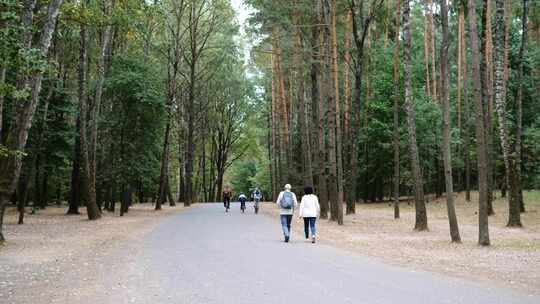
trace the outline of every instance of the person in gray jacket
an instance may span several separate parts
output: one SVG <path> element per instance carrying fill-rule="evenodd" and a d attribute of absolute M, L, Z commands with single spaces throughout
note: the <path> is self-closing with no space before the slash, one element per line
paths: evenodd
<path fill-rule="evenodd" d="M 291 193 L 291 188 L 292 188 L 290 184 L 286 184 L 284 187 L 284 191 L 281 191 L 277 199 L 276 203 L 280 210 L 280 219 L 283 232 L 284 236 L 284 241 L 289 242 L 291 231 L 291 224 L 294 211 L 298 204 L 296 196 L 292 191 Z"/>

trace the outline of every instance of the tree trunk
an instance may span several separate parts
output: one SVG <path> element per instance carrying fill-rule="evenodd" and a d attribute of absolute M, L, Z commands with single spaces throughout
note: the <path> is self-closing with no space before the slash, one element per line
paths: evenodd
<path fill-rule="evenodd" d="M 170 184 L 170 178 L 171 177 L 167 176 L 166 187 L 166 192 L 169 203 L 169 206 L 172 207 L 176 206 L 174 198 L 171 191 Z"/>
<path fill-rule="evenodd" d="M 81 180 L 80 171 L 81 154 L 80 147 L 80 136 L 76 135 L 72 167 L 70 187 L 69 199 L 68 203 L 69 205 L 67 213 L 69 215 L 80 214 L 79 210 L 80 200 L 80 178 Z M 80 118 L 77 114 L 76 123 L 76 134 L 81 134 L 80 133 Z"/>
<path fill-rule="evenodd" d="M 41 197 L 42 195 L 40 185 L 41 163 L 41 156 L 39 154 L 35 156 L 35 162 L 33 165 L 35 172 L 34 176 L 33 174 L 34 180 L 34 189 L 33 204 L 35 208 L 37 207 L 41 209 L 43 209 L 40 203 Z M 30 179 L 33 176 L 29 176 Z"/>
<path fill-rule="evenodd" d="M 407 115 L 407 121 L 409 137 L 409 147 L 411 162 L 411 167 L 414 187 L 416 216 L 415 223 L 415 230 L 421 231 L 428 229 L 427 218 L 423 186 L 423 181 L 416 137 L 415 111 L 413 102 L 412 81 L 412 65 L 411 50 L 410 9 L 409 0 L 404 0 L 403 23 L 404 51 L 405 83 L 405 107 Z"/>
<path fill-rule="evenodd" d="M 351 187 L 351 169 L 348 165 L 352 156 L 351 153 L 351 146 L 354 144 L 351 135 L 351 113 L 352 109 L 351 104 L 350 69 L 351 67 L 350 46 L 350 34 L 352 31 L 352 12 L 348 8 L 345 22 L 346 26 L 345 32 L 344 49 L 345 54 L 344 55 L 344 96 L 343 143 L 343 165 L 347 164 L 344 169 L 345 183 L 344 199 L 346 203 L 346 214 L 355 214 L 355 207 L 356 205 L 354 191 L 354 187 Z"/>
<path fill-rule="evenodd" d="M 272 139 L 272 123 L 270 114 L 267 118 L 267 131 L 266 135 L 267 143 L 267 150 L 268 154 L 267 156 L 269 161 L 268 166 L 270 178 L 270 195 L 269 200 L 272 201 L 276 198 L 273 190 L 275 187 L 275 175 L 273 159 L 273 154 L 274 154 L 272 142 L 271 137 Z M 215 193 L 211 190 L 210 192 L 212 196 L 211 201 L 215 201 L 218 200 L 214 198 Z"/>
<path fill-rule="evenodd" d="M 5 238 L 2 231 L 3 225 L 3 220 L 5 212 L 5 209 L 7 204 L 7 200 L 3 202 L 0 202 L 0 244 L 4 244 L 5 240 Z M 4 199 L 5 198 L 1 198 L 0 196 L 0 199 Z"/>
<path fill-rule="evenodd" d="M 394 155 L 393 190 L 394 212 L 394 218 L 396 219 L 400 218 L 399 200 L 400 180 L 400 145 L 399 122 L 399 112 L 400 108 L 399 101 L 401 97 L 400 94 L 400 69 L 399 64 L 400 42 L 400 30 L 401 8 L 400 0 L 396 0 L 395 32 L 393 59 L 393 73 L 394 95 L 393 118 L 393 149 Z"/>
<path fill-rule="evenodd" d="M 461 52 L 462 83 L 464 104 L 463 106 L 464 110 L 463 136 L 464 144 L 463 154 L 465 165 L 465 196 L 467 202 L 470 202 L 471 198 L 470 193 L 471 170 L 470 159 L 470 137 L 469 133 L 470 129 L 470 116 L 468 88 L 468 80 L 467 57 L 466 50 L 465 27 L 465 4 L 460 6 L 459 13 L 459 22 L 461 25 L 461 31 L 459 32 L 461 44 L 460 48 Z"/>
<path fill-rule="evenodd" d="M 193 168 L 195 148 L 194 137 L 194 113 L 193 113 L 195 94 L 194 89 L 195 91 L 195 66 L 193 65 L 191 69 L 191 79 L 189 93 L 189 97 L 187 105 L 187 120 L 186 157 L 185 184 L 186 189 L 185 194 L 184 206 L 189 207 L 193 202 L 194 197 L 193 188 Z"/>
<path fill-rule="evenodd" d="M 90 184 L 91 177 L 89 153 L 89 146 L 87 134 L 87 129 L 88 123 L 87 119 L 88 107 L 88 100 L 86 91 L 87 81 L 88 57 L 88 40 L 86 25 L 82 24 L 80 26 L 80 43 L 79 56 L 78 79 L 79 116 L 80 118 L 80 135 L 81 157 L 82 181 L 81 181 L 83 196 L 86 203 L 88 216 L 89 220 L 94 220 L 101 217 L 98 206 L 97 206 L 95 189 L 91 189 Z M 84 9 L 85 4 L 81 3 Z"/>
<path fill-rule="evenodd" d="M 458 3 L 458 22 L 457 51 L 457 59 L 456 57 L 457 65 L 457 79 L 456 98 L 456 116 L 457 126 L 459 133 L 459 144 L 457 148 L 457 155 L 461 155 L 461 147 L 463 144 L 463 126 L 462 119 L 463 121 L 462 108 L 462 78 L 463 80 L 462 71 L 462 40 L 463 24 L 462 19 L 463 15 L 461 2 Z M 457 190 L 459 194 L 463 189 L 463 172 L 459 167 L 457 174 L 457 179 L 456 183 L 458 188 Z"/>
<path fill-rule="evenodd" d="M 278 186 L 281 182 L 280 175 L 279 154 L 280 156 L 279 137 L 279 132 L 277 112 L 278 103 L 277 88 L 276 62 L 275 53 L 271 54 L 271 68 L 272 72 L 271 89 L 271 117 L 272 145 L 271 143 L 272 149 L 272 157 L 270 161 L 273 167 L 272 184 L 272 196 L 276 199 L 279 192 Z M 272 37 L 273 48 L 275 51 L 275 46 L 274 39 L 277 39 L 277 37 Z M 221 195 L 221 191 L 216 193 L 218 197 Z"/>
<path fill-rule="evenodd" d="M 22 194 L 17 197 L 17 210 L 19 214 L 18 221 L 18 225 L 20 225 L 24 224 L 25 208 L 27 204 L 27 196 L 29 185 L 29 180 L 31 177 L 30 172 L 24 172 L 27 171 L 33 171 L 31 170 L 27 170 L 21 169 L 22 173 L 19 179 L 19 188 L 18 192 Z M 32 169 L 32 165 L 31 168 L 28 169 Z"/>
<path fill-rule="evenodd" d="M 472 71 L 475 112 L 475 126 L 477 153 L 479 200 L 479 244 L 483 246 L 490 245 L 489 235 L 487 194 L 488 188 L 487 163 L 486 145 L 484 119 L 484 114 L 482 100 L 481 84 L 480 81 L 481 75 L 479 59 L 478 40 L 476 20 L 476 5 L 475 0 L 468 0 L 468 16 Z"/>
<path fill-rule="evenodd" d="M 170 98 L 168 99 L 167 114 L 167 120 L 165 128 L 164 140 L 161 158 L 161 164 L 159 182 L 158 196 L 156 201 L 155 210 L 161 210 L 161 206 L 165 203 L 166 199 L 166 191 L 168 171 L 169 145 L 171 124 L 170 121 L 171 116 L 170 114 L 170 110 L 172 102 Z"/>
<path fill-rule="evenodd" d="M 425 5 L 424 20 L 424 60 L 425 82 L 425 93 L 428 97 L 432 97 L 431 88 L 431 83 L 430 70 L 429 66 L 430 64 L 430 38 L 429 31 L 430 33 L 429 13 L 431 10 L 428 5 L 427 1 L 423 4 Z"/>
<path fill-rule="evenodd" d="M 39 204 L 40 209 L 45 209 L 48 203 L 48 189 L 49 171 L 46 166 L 44 168 L 43 177 L 41 182 L 43 183 L 41 184 L 36 184 L 36 187 L 39 187 L 41 195 L 37 203 Z"/>
<path fill-rule="evenodd" d="M 451 238 L 453 242 L 461 242 L 457 218 L 455 210 L 453 193 L 452 164 L 450 138 L 450 105 L 448 93 L 449 82 L 448 80 L 449 74 L 447 69 L 448 57 L 447 58 L 449 45 L 448 38 L 448 8 L 446 0 L 440 0 L 442 31 L 442 40 L 440 50 L 440 66 L 441 88 L 440 93 L 443 116 L 443 135 L 442 152 L 443 156 L 447 207 Z"/>
<path fill-rule="evenodd" d="M 492 96 L 491 91 L 492 82 L 490 79 L 490 72 L 492 68 L 491 59 L 491 0 L 483 0 L 482 17 L 481 46 L 481 51 L 483 58 L 480 65 L 481 74 L 482 99 L 484 115 L 484 125 L 486 144 L 486 159 L 487 157 L 486 167 L 488 179 L 487 184 L 488 186 L 487 195 L 488 215 L 493 215 L 494 213 L 492 202 L 493 200 L 493 161 L 492 124 L 491 119 L 492 107 L 491 102 Z"/>
<path fill-rule="evenodd" d="M 274 49 L 276 53 L 276 83 L 277 107 L 276 109 L 278 114 L 280 130 L 279 143 L 279 150 L 280 178 L 281 178 L 280 182 L 281 186 L 285 183 L 289 183 L 292 176 L 292 171 L 287 169 L 291 166 L 290 144 L 289 140 L 290 138 L 288 106 L 287 96 L 285 90 L 285 82 L 282 64 L 282 51 L 279 42 L 279 35 L 277 26 L 274 26 L 273 32 L 275 45 Z"/>
<path fill-rule="evenodd" d="M 0 93 L 0 145 L 2 142 L 2 138 L 3 138 L 2 134 L 3 130 L 2 128 L 3 124 L 3 114 L 4 96 L 4 92 Z M 0 87 L 4 87 L 3 86 L 5 83 L 6 74 L 6 70 L 7 70 L 5 66 L 1 66 L 0 69 Z"/>
<path fill-rule="evenodd" d="M 436 50 L 435 45 L 436 39 L 435 34 L 436 36 L 435 30 L 433 12 L 433 0 L 427 0 L 429 8 L 428 14 L 429 26 L 430 49 L 431 61 L 431 65 L 432 87 L 432 95 L 434 100 L 438 99 L 437 85 L 436 62 L 435 54 Z"/>
<path fill-rule="evenodd" d="M 313 19 L 312 35 L 311 40 L 312 53 L 311 68 L 311 87 L 313 126 L 312 130 L 313 148 L 313 162 L 317 168 L 314 173 L 317 177 L 316 192 L 318 194 L 321 205 L 321 218 L 327 218 L 328 208 L 325 166 L 324 130 L 324 123 L 325 121 L 321 75 L 321 63 L 323 59 L 324 50 L 322 47 L 322 33 L 320 25 L 322 22 L 321 0 L 314 1 L 314 9 L 315 13 Z"/>
<path fill-rule="evenodd" d="M 332 17 L 333 11 L 333 0 L 324 0 L 322 13 L 325 26 L 323 28 L 322 42 L 321 45 L 326 56 L 324 56 L 322 73 L 323 85 L 323 90 L 327 105 L 327 137 L 326 148 L 328 172 L 327 181 L 328 199 L 330 210 L 330 220 L 334 221 L 338 221 L 338 192 L 337 169 L 336 142 L 336 110 L 333 71 L 333 50 L 332 45 L 333 37 L 332 33 L 333 29 L 332 25 L 333 21 Z"/>
<path fill-rule="evenodd" d="M 354 99 L 356 103 L 356 107 L 352 107 L 352 119 L 353 119 L 351 135 L 352 140 L 351 143 L 352 145 L 350 155 L 351 153 L 349 168 L 351 170 L 350 177 L 348 181 L 351 185 L 346 187 L 353 192 L 355 202 L 357 198 L 356 185 L 358 178 L 358 145 L 357 140 L 359 135 L 359 131 L 361 127 L 361 117 L 363 101 L 362 102 L 363 90 L 362 84 L 364 69 L 364 45 L 370 25 L 374 17 L 374 13 L 377 9 L 381 5 L 382 1 L 375 1 L 371 4 L 378 7 L 370 7 L 369 14 L 365 17 L 363 8 L 364 0 L 360 1 L 351 1 L 352 22 L 354 42 L 357 50 L 356 58 L 355 73 Z"/>
<path fill-rule="evenodd" d="M 523 74 L 524 72 L 523 63 L 527 49 L 528 29 L 528 11 L 529 7 L 528 0 L 523 0 L 522 24 L 521 43 L 518 58 L 518 73 L 516 81 L 518 85 L 517 89 L 516 104 L 516 140 L 515 144 L 516 158 L 516 172 L 515 181 L 517 188 L 516 190 L 518 197 L 520 212 L 525 212 L 525 208 L 523 196 L 522 179 L 521 171 L 523 158 L 522 155 L 523 121 L 523 108 L 522 104 L 523 96 Z"/>
<path fill-rule="evenodd" d="M 501 148 L 503 153 L 503 157 L 509 190 L 508 200 L 509 206 L 509 218 L 507 226 L 512 227 L 522 227 L 520 218 L 518 189 L 515 188 L 517 179 L 516 160 L 515 156 L 511 154 L 511 147 L 507 123 L 506 96 L 506 85 L 504 73 L 504 62 L 505 32 L 504 11 L 505 9 L 503 0 L 496 0 L 496 21 L 495 44 L 495 94 L 496 108 L 498 116 L 500 135 Z"/>
<path fill-rule="evenodd" d="M 99 56 L 97 60 L 97 67 L 96 76 L 97 74 L 95 93 L 94 99 L 89 110 L 89 114 L 88 121 L 90 130 L 89 135 L 88 151 L 89 159 L 89 179 L 88 183 L 89 191 L 94 192 L 93 196 L 96 196 L 96 159 L 97 147 L 98 127 L 98 123 L 105 77 L 105 61 L 109 46 L 111 34 L 111 28 L 110 21 L 107 21 L 107 24 L 103 30 L 101 39 Z M 112 0 L 103 0 L 104 6 L 104 18 L 108 18 L 111 13 Z"/>
<path fill-rule="evenodd" d="M 332 50 L 331 69 L 333 78 L 332 85 L 334 100 L 334 107 L 333 105 L 335 127 L 335 144 L 336 148 L 335 153 L 336 158 L 335 161 L 336 166 L 335 170 L 336 176 L 337 191 L 336 195 L 333 199 L 336 205 L 335 207 L 336 213 L 331 216 L 337 221 L 339 225 L 343 225 L 343 174 L 342 151 L 341 113 L 340 109 L 339 94 L 338 59 L 337 50 L 336 18 L 336 0 L 331 0 L 331 43 Z M 331 126 L 329 130 L 334 130 Z"/>
<path fill-rule="evenodd" d="M 25 102 L 17 102 L 14 109 L 11 127 L 6 142 L 6 148 L 11 151 L 24 151 L 24 147 L 26 143 L 33 116 L 36 108 L 41 87 L 42 73 L 38 72 L 30 76 L 29 81 L 22 82 L 22 86 L 17 89 L 30 89 L 30 99 Z M 15 190 L 19 177 L 21 166 L 21 159 L 19 155 L 12 154 L 0 160 L 0 202 L 0 244 L 4 241 L 2 230 L 3 217 L 5 205 L 8 199 Z M 52 37 L 55 30 L 56 22 L 62 0 L 52 0 L 48 5 L 46 21 L 41 31 L 41 35 L 38 48 L 42 56 L 46 59 Z M 30 0 L 25 3 L 25 9 L 30 4 L 29 10 L 24 11 L 29 12 L 30 22 L 30 26 L 32 21 L 32 12 L 35 5 L 35 1 Z M 31 43 L 31 31 L 28 34 Z M 23 25 L 25 24 L 23 19 Z"/>
<path fill-rule="evenodd" d="M 168 58 L 167 67 L 167 90 L 166 113 L 166 121 L 163 146 L 161 156 L 161 162 L 159 182 L 158 195 L 155 207 L 155 210 L 161 210 L 162 205 L 166 200 L 166 190 L 168 175 L 170 140 L 171 124 L 173 107 L 173 103 L 177 96 L 177 77 L 180 61 L 180 55 L 177 34 L 172 28 L 170 33 L 174 41 L 172 46 L 167 51 Z"/>
<path fill-rule="evenodd" d="M 313 178 L 311 153 L 311 144 L 310 144 L 306 110 L 304 72 L 304 66 L 302 61 L 303 47 L 301 38 L 299 0 L 295 0 L 295 6 L 292 17 L 294 26 L 294 36 L 293 73 L 295 74 L 291 81 L 296 80 L 298 86 L 297 97 L 299 114 L 298 112 L 298 126 L 300 133 L 300 138 L 302 162 L 302 177 L 304 185 L 313 186 Z"/>

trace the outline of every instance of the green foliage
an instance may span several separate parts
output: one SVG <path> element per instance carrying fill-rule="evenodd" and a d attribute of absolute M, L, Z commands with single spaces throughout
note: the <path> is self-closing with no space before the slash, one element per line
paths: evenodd
<path fill-rule="evenodd" d="M 245 160 L 247 161 L 239 161 L 234 164 L 230 173 L 231 177 L 231 184 L 233 189 L 236 194 L 243 192 L 246 194 L 250 193 L 250 189 L 254 189 L 255 185 L 252 181 L 257 173 L 257 165 L 255 161 Z"/>
<path fill-rule="evenodd" d="M 165 112 L 162 83 L 155 76 L 157 71 L 140 59 L 123 54 L 114 58 L 109 76 L 106 82 L 106 96 L 114 109 L 103 118 L 102 124 L 105 131 L 102 143 L 103 147 L 109 151 L 109 158 L 104 165 L 102 180 L 105 184 L 117 179 L 134 185 L 138 182 L 142 182 L 146 188 L 152 188 L 159 173 L 160 148 L 162 140 L 163 121 L 166 117 Z"/>

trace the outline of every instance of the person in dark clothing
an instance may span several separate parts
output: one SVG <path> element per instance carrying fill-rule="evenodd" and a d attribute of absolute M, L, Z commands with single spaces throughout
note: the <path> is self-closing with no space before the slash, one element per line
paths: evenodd
<path fill-rule="evenodd" d="M 232 192 L 231 188 L 228 185 L 224 187 L 223 194 L 223 200 L 226 213 L 227 212 L 229 211 L 230 207 L 230 200 L 232 196 Z"/>

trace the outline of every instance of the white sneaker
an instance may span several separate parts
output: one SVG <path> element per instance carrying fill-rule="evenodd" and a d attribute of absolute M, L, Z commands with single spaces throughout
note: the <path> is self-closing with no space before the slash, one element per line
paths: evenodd
<path fill-rule="evenodd" d="M 314 234 L 312 237 L 312 243 L 315 243 L 316 241 L 316 237 Z"/>

